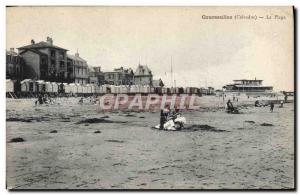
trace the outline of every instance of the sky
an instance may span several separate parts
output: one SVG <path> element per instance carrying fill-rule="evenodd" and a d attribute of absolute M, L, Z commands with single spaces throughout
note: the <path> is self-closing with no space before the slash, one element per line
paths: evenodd
<path fill-rule="evenodd" d="M 264 85 L 271 85 L 276 90 L 294 90 L 294 61 L 293 16 L 292 7 L 144 7 L 7 7 L 6 12 L 6 49 L 19 47 L 30 44 L 32 38 L 35 42 L 46 41 L 47 36 L 52 37 L 54 45 L 68 49 L 68 53 L 73 54 L 78 50 L 81 57 L 85 59 L 90 66 L 101 66 L 103 71 L 108 71 L 121 66 L 135 70 L 139 63 L 148 66 L 152 71 L 155 79 L 161 78 L 167 85 L 203 87 L 211 86 L 219 89 L 223 86 L 230 83 L 235 79 L 264 79 Z M 210 16 L 226 16 L 245 15 L 260 16 L 265 18 L 256 20 L 248 19 L 202 19 L 203 15 Z M 275 19 L 275 15 L 286 17 L 284 19 Z M 173 68 L 173 83 L 171 79 L 171 63 Z M 266 15 L 271 16 L 273 19 L 266 19 Z"/>

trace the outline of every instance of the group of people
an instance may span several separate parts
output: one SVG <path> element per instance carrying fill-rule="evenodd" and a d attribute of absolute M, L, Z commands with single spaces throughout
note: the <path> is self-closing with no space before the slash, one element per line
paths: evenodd
<path fill-rule="evenodd" d="M 40 104 L 38 105 L 53 103 L 53 99 L 49 96 L 47 94 L 41 95 L 43 94 L 39 94 L 38 97 L 39 98 L 35 101 L 35 105 L 37 105 Z"/>
<path fill-rule="evenodd" d="M 254 104 L 255 107 L 264 107 L 270 105 L 270 112 L 273 112 L 274 110 L 274 102 L 270 102 L 269 104 L 264 104 L 259 102 L 259 100 L 256 100 Z M 230 99 L 227 102 L 227 111 L 231 112 L 235 112 L 236 110 L 236 109 L 233 105 Z M 281 99 L 279 108 L 283 108 L 283 105 L 284 101 L 282 100 Z"/>
<path fill-rule="evenodd" d="M 95 104 L 99 101 L 98 96 L 92 96 L 88 97 L 90 103 Z M 83 104 L 84 100 L 84 97 L 81 97 L 78 102 L 79 104 Z"/>
<path fill-rule="evenodd" d="M 161 110 L 160 115 L 160 129 L 164 129 L 164 126 L 165 122 L 169 120 L 170 119 L 174 120 L 174 118 L 175 120 L 178 114 L 178 109 L 174 109 L 172 112 L 169 107 L 170 106 L 166 106 L 165 108 Z"/>
<path fill-rule="evenodd" d="M 273 112 L 274 110 L 274 106 L 275 108 L 274 102 L 270 102 L 270 104 L 266 104 L 260 103 L 257 99 L 254 104 L 255 107 L 262 107 L 263 106 L 264 107 L 270 105 L 270 112 Z M 284 101 L 282 100 L 281 99 L 279 108 L 283 108 Z"/>

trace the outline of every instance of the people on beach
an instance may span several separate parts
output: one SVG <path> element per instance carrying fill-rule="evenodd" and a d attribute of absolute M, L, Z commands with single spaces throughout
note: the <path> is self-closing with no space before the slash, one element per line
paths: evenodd
<path fill-rule="evenodd" d="M 227 110 L 232 111 L 234 111 L 234 108 L 232 102 L 231 103 L 230 98 L 227 102 Z"/>
<path fill-rule="evenodd" d="M 168 106 L 165 106 L 165 110 L 164 108 L 163 113 L 166 119 L 168 118 L 170 114 L 170 110 Z"/>
<path fill-rule="evenodd" d="M 259 100 L 256 100 L 254 104 L 255 107 L 261 107 L 265 105 L 261 103 L 260 104 Z"/>
<path fill-rule="evenodd" d="M 38 98 L 35 102 L 35 104 L 36 106 L 38 102 L 40 106 L 42 103 L 43 105 L 43 98 L 41 94 L 40 95 L 39 93 Z"/>
<path fill-rule="evenodd" d="M 274 108 L 274 103 L 272 101 L 270 104 L 270 111 L 273 112 Z"/>
<path fill-rule="evenodd" d="M 288 97 L 286 94 L 284 97 L 284 102 L 287 103 Z"/>
<path fill-rule="evenodd" d="M 160 113 L 160 129 L 164 129 L 164 124 L 166 120 L 163 109 L 162 109 Z"/>
<path fill-rule="evenodd" d="M 79 104 L 82 104 L 83 102 L 83 97 L 81 97 L 79 101 Z"/>
<path fill-rule="evenodd" d="M 282 100 L 281 99 L 279 108 L 283 108 L 283 105 L 284 101 Z"/>

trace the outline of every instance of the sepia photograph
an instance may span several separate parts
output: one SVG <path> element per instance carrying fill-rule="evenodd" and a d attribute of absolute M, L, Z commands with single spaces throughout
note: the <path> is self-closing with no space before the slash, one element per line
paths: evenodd
<path fill-rule="evenodd" d="M 5 6 L 6 22 L 6 89 L 6 189 L 11 190 L 295 190 L 296 168 L 295 159 L 296 133 L 295 80 L 295 24 L 295 10 L 293 6 Z"/>

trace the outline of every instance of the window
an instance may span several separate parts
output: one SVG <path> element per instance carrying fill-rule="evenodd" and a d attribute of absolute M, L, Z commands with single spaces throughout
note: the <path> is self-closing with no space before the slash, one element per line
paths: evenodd
<path fill-rule="evenodd" d="M 51 60 L 51 65 L 54 66 L 55 66 L 56 62 L 55 64 L 55 60 Z"/>
<path fill-rule="evenodd" d="M 48 63 L 45 62 L 47 62 L 45 57 L 42 57 L 41 61 L 41 65 L 42 63 L 43 65 Z"/>
<path fill-rule="evenodd" d="M 62 50 L 60 53 L 60 58 L 64 59 L 65 57 L 64 52 Z"/>
<path fill-rule="evenodd" d="M 65 64 L 64 61 L 60 61 L 60 68 L 63 69 L 65 68 Z"/>
<path fill-rule="evenodd" d="M 55 57 L 55 50 L 51 50 L 51 57 Z"/>
<path fill-rule="evenodd" d="M 13 67 L 11 65 L 9 68 L 9 73 L 12 74 L 13 74 Z"/>

